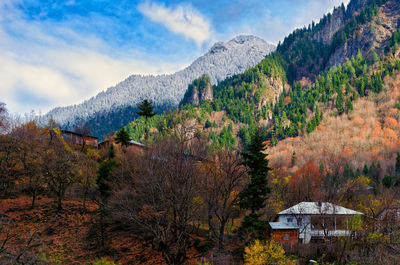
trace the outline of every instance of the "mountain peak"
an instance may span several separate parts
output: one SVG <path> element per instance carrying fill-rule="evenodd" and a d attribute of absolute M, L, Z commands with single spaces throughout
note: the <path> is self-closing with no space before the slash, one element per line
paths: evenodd
<path fill-rule="evenodd" d="M 173 74 L 153 76 L 132 75 L 120 83 L 77 105 L 64 107 L 59 107 L 52 110 L 43 117 L 43 121 L 51 117 L 63 128 L 68 129 L 72 129 L 79 124 L 89 123 L 93 129 L 92 134 L 101 137 L 106 134 L 118 129 L 132 120 L 133 110 L 143 99 L 149 99 L 156 107 L 158 111 L 176 108 L 183 97 L 190 83 L 197 78 L 205 74 L 209 76 L 211 84 L 214 85 L 230 76 L 241 73 L 260 62 L 266 55 L 275 50 L 276 47 L 257 37 L 240 35 L 227 42 L 218 42 L 213 45 L 207 53 L 197 59 L 188 67 Z M 119 115 L 113 115 L 116 111 Z"/>
<path fill-rule="evenodd" d="M 228 49 L 228 45 L 226 43 L 222 42 L 217 42 L 210 48 L 209 53 L 213 54 L 214 53 L 227 51 Z"/>
<path fill-rule="evenodd" d="M 267 43 L 264 40 L 256 36 L 252 35 L 238 35 L 228 42 L 229 43 L 234 43 L 243 44 L 247 42 L 257 42 L 259 41 Z"/>
<path fill-rule="evenodd" d="M 213 53 L 224 52 L 230 49 L 235 49 L 236 46 L 241 45 L 243 46 L 248 45 L 257 45 L 255 44 L 262 45 L 270 45 L 272 48 L 274 45 L 268 43 L 262 39 L 258 37 L 251 35 L 238 35 L 232 39 L 227 42 L 217 42 L 210 48 L 209 53 Z"/>

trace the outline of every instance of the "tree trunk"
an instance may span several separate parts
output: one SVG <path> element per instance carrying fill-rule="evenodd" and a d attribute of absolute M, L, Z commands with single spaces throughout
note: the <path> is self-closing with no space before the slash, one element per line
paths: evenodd
<path fill-rule="evenodd" d="M 35 188 L 33 191 L 31 204 L 31 208 L 32 210 L 35 206 L 36 196 L 37 192 Z"/>
<path fill-rule="evenodd" d="M 60 211 L 62 210 L 62 197 L 60 194 L 57 199 L 57 210 Z"/>
<path fill-rule="evenodd" d="M 145 143 L 147 146 L 148 134 L 148 119 L 146 116 L 146 120 L 145 124 L 146 122 L 145 129 Z"/>
<path fill-rule="evenodd" d="M 88 190 L 86 186 L 84 190 L 83 205 L 82 204 L 83 208 L 83 211 L 86 212 L 86 202 Z"/>
<path fill-rule="evenodd" d="M 214 227 L 212 219 L 212 214 L 208 214 L 208 223 L 209 229 L 208 236 L 209 234 L 209 239 L 212 240 L 214 235 Z"/>
<path fill-rule="evenodd" d="M 219 232 L 218 243 L 218 248 L 221 250 L 223 248 L 224 232 L 226 224 L 226 222 L 225 221 L 221 221 Z"/>

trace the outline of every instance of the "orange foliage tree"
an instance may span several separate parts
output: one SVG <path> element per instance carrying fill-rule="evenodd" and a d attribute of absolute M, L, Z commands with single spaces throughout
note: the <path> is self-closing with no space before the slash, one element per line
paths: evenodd
<path fill-rule="evenodd" d="M 289 187 L 290 198 L 289 199 L 291 203 L 297 203 L 303 201 L 319 201 L 322 197 L 322 178 L 318 167 L 310 160 L 294 173 L 292 178 L 290 180 L 290 189 Z"/>

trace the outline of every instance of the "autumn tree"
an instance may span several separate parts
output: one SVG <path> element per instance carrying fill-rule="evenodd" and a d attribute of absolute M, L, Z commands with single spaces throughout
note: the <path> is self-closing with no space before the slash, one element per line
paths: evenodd
<path fill-rule="evenodd" d="M 21 236 L 18 232 L 14 232 L 16 227 L 20 225 L 16 221 L 11 218 L 7 218 L 3 216 L 0 219 L 0 263 L 5 265 L 24 264 L 37 264 L 39 265 L 44 264 L 37 255 L 37 251 L 35 251 L 35 247 L 39 244 L 38 235 L 36 230 L 32 230 L 32 231 L 28 233 L 27 238 L 21 238 Z"/>
<path fill-rule="evenodd" d="M 96 175 L 98 167 L 98 163 L 97 161 L 99 158 L 99 154 L 97 150 L 93 149 L 87 149 L 86 154 L 81 157 L 79 165 L 80 167 L 80 182 L 82 186 L 83 190 L 83 200 L 82 205 L 84 212 L 86 209 L 86 203 L 91 189 L 94 189 L 95 184 L 97 175 Z"/>
<path fill-rule="evenodd" d="M 202 196 L 207 208 L 207 212 L 209 228 L 209 235 L 211 236 L 216 232 L 217 236 L 218 248 L 222 250 L 223 246 L 225 229 L 228 222 L 233 215 L 239 201 L 239 193 L 242 188 L 242 184 L 246 174 L 246 171 L 243 165 L 241 164 L 242 160 L 236 153 L 225 150 L 218 150 L 213 156 L 212 160 L 203 162 L 203 168 L 207 168 L 203 178 L 202 189 L 203 189 Z M 214 227 L 213 219 L 217 219 L 217 227 Z M 216 228 L 217 231 L 212 231 Z"/>
<path fill-rule="evenodd" d="M 253 137 L 251 143 L 246 152 L 242 153 L 243 159 L 243 164 L 248 169 L 248 173 L 250 177 L 250 181 L 244 189 L 239 194 L 240 201 L 239 203 L 241 208 L 245 210 L 250 210 L 250 213 L 245 216 L 241 225 L 240 230 L 240 234 L 248 233 L 252 234 L 257 238 L 261 238 L 265 230 L 266 221 L 260 219 L 263 214 L 261 211 L 266 205 L 267 194 L 269 193 L 269 189 L 267 185 L 267 178 L 269 169 L 268 164 L 267 155 L 265 152 L 266 148 L 264 145 L 263 140 L 259 131 L 257 131 Z"/>
<path fill-rule="evenodd" d="M 244 261 L 244 265 L 267 265 L 271 264 L 282 265 L 286 265 L 295 264 L 285 256 L 285 252 L 282 247 L 278 244 L 271 240 L 264 242 L 257 240 L 255 242 L 245 248 Z"/>
<path fill-rule="evenodd" d="M 22 168 L 19 160 L 20 142 L 14 137 L 10 135 L 11 127 L 9 120 L 7 116 L 7 111 L 5 107 L 5 104 L 0 102 L 0 196 L 4 196 L 9 194 L 11 190 L 17 181 L 18 177 L 22 175 Z"/>
<path fill-rule="evenodd" d="M 2 134 L 6 132 L 8 128 L 7 113 L 7 109 L 6 111 L 5 104 L 1 102 L 0 102 L 0 134 Z"/>
<path fill-rule="evenodd" d="M 154 249 L 161 253 L 167 264 L 181 264 L 186 261 L 188 248 L 192 245 L 190 235 L 193 231 L 193 224 L 197 217 L 200 205 L 196 199 L 199 195 L 199 185 L 198 168 L 199 158 L 197 150 L 202 147 L 193 142 L 189 143 L 181 141 L 175 137 L 164 138 L 164 139 L 143 155 L 136 158 L 136 172 L 117 192 L 114 198 L 112 206 L 115 215 L 120 216 L 141 231 L 138 235 L 145 235 L 144 241 L 149 241 Z"/>
<path fill-rule="evenodd" d="M 290 204 L 295 204 L 304 201 L 317 201 L 322 198 L 322 179 L 319 168 L 311 161 L 309 161 L 293 174 L 293 176 L 290 180 L 289 198 Z"/>
<path fill-rule="evenodd" d="M 140 105 L 138 107 L 140 111 L 136 112 L 136 114 L 140 116 L 145 118 L 146 123 L 145 134 L 145 139 L 147 143 L 148 138 L 149 128 L 148 119 L 154 116 L 156 113 L 153 112 L 154 106 L 146 99 L 144 99 Z"/>
<path fill-rule="evenodd" d="M 82 139 L 81 148 L 81 152 L 85 152 L 84 151 L 86 144 L 87 138 L 90 134 L 91 130 L 91 126 L 87 124 L 83 123 L 81 123 L 73 130 L 81 135 Z"/>
<path fill-rule="evenodd" d="M 17 139 L 18 139 L 19 145 L 20 146 L 18 154 L 19 154 L 19 160 L 21 164 L 22 168 L 22 172 L 21 180 L 27 183 L 28 191 L 32 197 L 31 208 L 35 207 L 36 198 L 39 191 L 43 186 L 44 182 L 44 176 L 43 171 L 44 163 L 48 163 L 43 158 L 43 154 L 48 150 L 45 150 L 43 135 L 43 131 L 36 125 L 35 121 L 31 121 L 14 129 L 11 135 Z"/>
<path fill-rule="evenodd" d="M 20 144 L 17 139 L 8 135 L 0 135 L 0 195 L 4 196 L 9 194 L 17 179 L 21 175 L 22 169 L 19 163 L 19 152 Z"/>
<path fill-rule="evenodd" d="M 53 118 L 50 118 L 47 123 L 47 125 L 44 129 L 47 134 L 48 134 L 50 142 L 54 140 L 53 139 L 57 137 L 57 132 L 59 131 L 59 127 L 58 125 Z"/>
<path fill-rule="evenodd" d="M 44 170 L 45 180 L 51 194 L 55 196 L 57 200 L 57 210 L 62 210 L 62 202 L 65 196 L 65 192 L 72 184 L 76 182 L 77 170 L 77 156 L 74 152 L 65 142 L 57 129 L 50 132 L 54 134 L 53 138 L 48 142 L 47 150 L 44 154 L 44 160 L 46 161 L 43 168 Z"/>

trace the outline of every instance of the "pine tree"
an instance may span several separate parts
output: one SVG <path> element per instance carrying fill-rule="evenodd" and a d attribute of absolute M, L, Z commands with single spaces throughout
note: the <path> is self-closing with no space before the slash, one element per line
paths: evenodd
<path fill-rule="evenodd" d="M 338 93 L 336 100 L 336 107 L 338 111 L 339 114 L 343 113 L 344 109 L 343 107 L 344 103 L 344 97 L 342 92 L 339 88 Z"/>
<path fill-rule="evenodd" d="M 257 130 L 252 139 L 250 146 L 248 147 L 248 151 L 243 153 L 244 164 L 247 168 L 251 179 L 249 184 L 243 189 L 239 195 L 240 200 L 239 204 L 242 209 L 250 210 L 249 214 L 245 216 L 240 228 L 239 231 L 242 234 L 247 232 L 252 234 L 257 238 L 262 238 L 266 227 L 266 220 L 260 220 L 263 214 L 260 210 L 264 208 L 266 203 L 267 195 L 270 191 L 267 185 L 267 178 L 269 169 L 268 164 L 267 155 L 265 152 L 266 149 L 259 131 Z"/>
<path fill-rule="evenodd" d="M 108 154 L 108 160 L 103 161 L 99 166 L 97 173 L 97 177 L 96 182 L 100 199 L 99 202 L 99 213 L 100 221 L 99 219 L 100 231 L 100 242 L 101 247 L 105 247 L 107 238 L 106 231 L 105 222 L 105 218 L 107 215 L 107 208 L 106 206 L 112 190 L 110 184 L 112 171 L 117 165 L 113 159 L 115 155 L 113 145 L 111 145 Z"/>
<path fill-rule="evenodd" d="M 367 165 L 365 164 L 363 168 L 363 171 L 362 171 L 365 176 L 367 176 L 369 174 L 369 170 Z"/>
<path fill-rule="evenodd" d="M 294 151 L 293 150 L 291 162 L 293 168 L 294 164 L 295 166 L 296 158 L 296 152 Z"/>
<path fill-rule="evenodd" d="M 346 163 L 343 174 L 346 179 L 350 179 L 355 177 L 355 176 L 352 170 L 348 164 Z"/>
<path fill-rule="evenodd" d="M 145 117 L 146 122 L 145 135 L 145 139 L 147 143 L 148 137 L 149 127 L 148 123 L 148 119 L 154 116 L 156 113 L 153 112 L 153 105 L 146 99 L 145 98 L 142 102 L 138 107 L 140 111 L 136 112 L 136 114 L 142 117 Z"/>
<path fill-rule="evenodd" d="M 346 100 L 346 105 L 345 103 L 346 107 L 346 112 L 348 113 L 352 111 L 353 109 L 353 105 L 351 99 L 348 97 Z"/>
<path fill-rule="evenodd" d="M 126 147 L 129 146 L 131 140 L 129 134 L 126 129 L 125 127 L 124 127 L 117 131 L 115 141 L 119 144 Z"/>
<path fill-rule="evenodd" d="M 399 183 L 400 183 L 400 152 L 397 153 L 395 168 L 396 184 Z"/>
<path fill-rule="evenodd" d="M 400 174 L 400 152 L 398 152 L 397 155 L 396 159 L 395 170 L 397 174 Z"/>
<path fill-rule="evenodd" d="M 314 118 L 315 116 L 315 119 L 316 126 L 317 126 L 319 125 L 321 120 L 320 119 L 319 109 L 317 105 L 315 113 Z"/>

